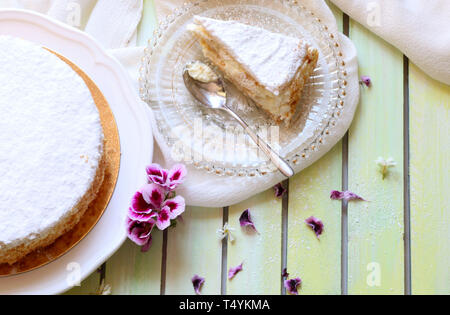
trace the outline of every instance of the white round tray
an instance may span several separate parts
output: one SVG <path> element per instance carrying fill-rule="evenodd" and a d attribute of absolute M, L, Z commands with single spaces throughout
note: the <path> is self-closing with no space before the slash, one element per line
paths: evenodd
<path fill-rule="evenodd" d="M 122 153 L 119 175 L 115 191 L 105 213 L 91 232 L 75 247 L 62 257 L 43 267 L 23 274 L 0 278 L 0 294 L 55 294 L 63 292 L 71 288 L 79 276 L 82 280 L 92 273 L 120 247 L 126 238 L 125 224 L 126 212 L 133 192 L 145 182 L 145 166 L 151 162 L 153 153 L 153 138 L 147 110 L 142 104 L 139 97 L 122 66 L 112 57 L 106 53 L 94 39 L 82 32 L 42 15 L 23 10 L 0 10 L 0 35 L 16 36 L 42 45 L 68 58 L 84 71 L 98 86 L 106 98 L 114 114 L 119 132 Z"/>

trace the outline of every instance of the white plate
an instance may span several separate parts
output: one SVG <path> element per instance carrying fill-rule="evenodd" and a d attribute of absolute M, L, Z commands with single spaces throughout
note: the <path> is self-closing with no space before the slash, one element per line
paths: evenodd
<path fill-rule="evenodd" d="M 126 238 L 125 227 L 126 210 L 133 192 L 145 182 L 145 166 L 151 161 L 153 153 L 153 140 L 147 110 L 140 100 L 122 66 L 112 57 L 106 53 L 94 39 L 82 32 L 50 19 L 43 15 L 21 10 L 0 10 L 0 35 L 13 35 L 40 44 L 53 50 L 71 60 L 93 79 L 106 98 L 115 116 L 119 132 L 122 153 L 120 170 L 116 188 L 106 212 L 91 232 L 74 248 L 62 257 L 45 266 L 30 272 L 0 279 L 0 294 L 56 294 L 68 290 L 75 284 L 77 277 L 84 279 L 93 272 L 119 248 Z"/>

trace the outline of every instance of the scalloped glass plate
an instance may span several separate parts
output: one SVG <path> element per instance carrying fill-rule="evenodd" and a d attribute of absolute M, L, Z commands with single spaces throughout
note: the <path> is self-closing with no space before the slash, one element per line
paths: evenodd
<path fill-rule="evenodd" d="M 194 15 L 198 15 L 225 20 L 233 20 L 267 29 L 267 30 L 306 39 L 319 49 L 320 58 L 318 64 L 305 88 L 296 113 L 290 125 L 277 125 L 248 99 L 228 83 L 229 104 L 259 135 L 265 139 L 285 158 L 292 164 L 297 164 L 302 159 L 307 159 L 310 150 L 318 150 L 326 140 L 329 127 L 335 124 L 344 105 L 345 87 L 345 66 L 335 38 L 314 14 L 294 1 L 283 0 L 204 0 L 186 5 L 170 14 L 160 25 L 146 50 L 141 69 L 141 97 L 153 109 L 159 130 L 172 152 L 174 159 L 219 175 L 230 176 L 262 176 L 277 171 L 268 159 L 245 134 L 244 130 L 230 117 L 223 112 L 206 109 L 193 99 L 183 83 L 182 72 L 186 63 L 195 60 L 207 61 L 202 54 L 200 46 L 187 29 Z"/>

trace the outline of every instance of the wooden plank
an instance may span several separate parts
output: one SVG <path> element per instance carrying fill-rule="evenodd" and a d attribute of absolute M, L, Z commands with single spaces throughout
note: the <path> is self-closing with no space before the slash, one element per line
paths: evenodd
<path fill-rule="evenodd" d="M 322 159 L 290 180 L 289 189 L 288 232 L 287 265 L 290 277 L 301 277 L 303 282 L 300 294 L 341 294 L 341 204 L 330 200 L 329 195 L 332 190 L 340 189 L 342 181 L 342 143 L 340 142 Z M 312 215 L 324 221 L 324 233 L 319 241 L 314 234 L 306 225 L 304 221 Z M 328 3 L 337 20 L 339 29 L 342 30 L 343 20 L 343 13 L 329 1 Z"/>
<path fill-rule="evenodd" d="M 342 145 L 340 142 L 335 148 L 319 161 L 309 168 L 290 180 L 289 198 L 288 235 L 288 271 L 292 278 L 299 277 L 303 280 L 301 294 L 331 294 L 335 295 L 341 293 L 341 203 L 330 200 L 330 191 L 341 188 L 342 178 Z M 305 219 L 314 216 L 324 221 L 324 232 L 319 240 L 310 228 L 305 223 Z"/>
<path fill-rule="evenodd" d="M 222 227 L 223 215 L 223 210 L 218 208 L 201 208 L 189 207 L 183 216 L 183 220 L 177 224 L 176 228 L 170 230 L 168 235 L 167 258 L 166 281 L 166 294 L 171 295 L 193 295 L 195 294 L 191 280 L 194 275 L 198 275 L 205 278 L 206 280 L 201 291 L 202 294 L 209 294 L 216 295 L 220 294 L 221 288 L 221 279 L 222 249 L 221 242 L 216 232 Z"/>
<path fill-rule="evenodd" d="M 450 111 L 450 87 L 432 79 L 411 63 L 410 68 L 410 153 L 411 234 L 412 294 L 450 294 L 450 199 L 449 195 L 450 179 L 450 168 L 448 163 L 450 154 L 450 129 L 449 125 Z"/>
<path fill-rule="evenodd" d="M 149 252 L 145 253 L 141 252 L 139 247 L 128 240 L 117 253 L 107 261 L 106 270 L 105 283 L 111 285 L 112 290 L 112 294 L 160 294 L 162 253 L 162 245 L 163 233 L 155 229 L 153 233 L 153 245 Z"/>
<path fill-rule="evenodd" d="M 240 273 L 232 280 L 227 282 L 227 294 L 232 295 L 257 295 L 261 294 L 272 295 L 278 295 L 281 291 L 281 265 L 282 205 L 281 199 L 276 198 L 273 190 L 271 189 L 244 202 L 229 208 L 229 224 L 235 229 L 234 234 L 236 240 L 234 244 L 228 244 L 228 250 L 227 269 L 237 266 L 244 262 L 244 270 Z M 253 220 L 260 234 L 249 233 L 240 227 L 239 219 L 241 215 L 246 209 L 250 209 Z"/>
<path fill-rule="evenodd" d="M 371 201 L 369 202 L 350 202 L 348 209 L 348 273 L 348 294 L 404 294 L 404 255 L 403 228 L 404 224 L 403 181 L 403 54 L 402 53 L 354 21 L 350 21 L 350 37 L 358 48 L 360 75 L 370 75 L 374 85 L 370 88 L 362 87 L 361 102 L 349 134 L 349 189 Z M 375 162 L 378 157 L 393 158 L 398 164 L 384 181 Z"/>

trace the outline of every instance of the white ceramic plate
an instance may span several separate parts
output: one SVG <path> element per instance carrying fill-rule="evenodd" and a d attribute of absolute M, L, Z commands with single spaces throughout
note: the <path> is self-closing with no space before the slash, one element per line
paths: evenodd
<path fill-rule="evenodd" d="M 64 256 L 43 267 L 27 273 L 0 279 L 0 294 L 57 294 L 70 289 L 76 282 L 77 278 L 84 279 L 93 272 L 119 248 L 126 238 L 125 225 L 126 210 L 133 192 L 145 182 L 145 166 L 152 160 L 153 150 L 153 140 L 147 110 L 142 104 L 125 71 L 117 61 L 106 53 L 94 39 L 82 32 L 50 19 L 43 15 L 21 10 L 0 10 L 0 35 L 13 35 L 40 44 L 55 51 L 71 60 L 93 79 L 106 98 L 115 116 L 119 132 L 122 153 L 120 170 L 116 188 L 106 212 L 91 232 L 75 247 Z"/>

